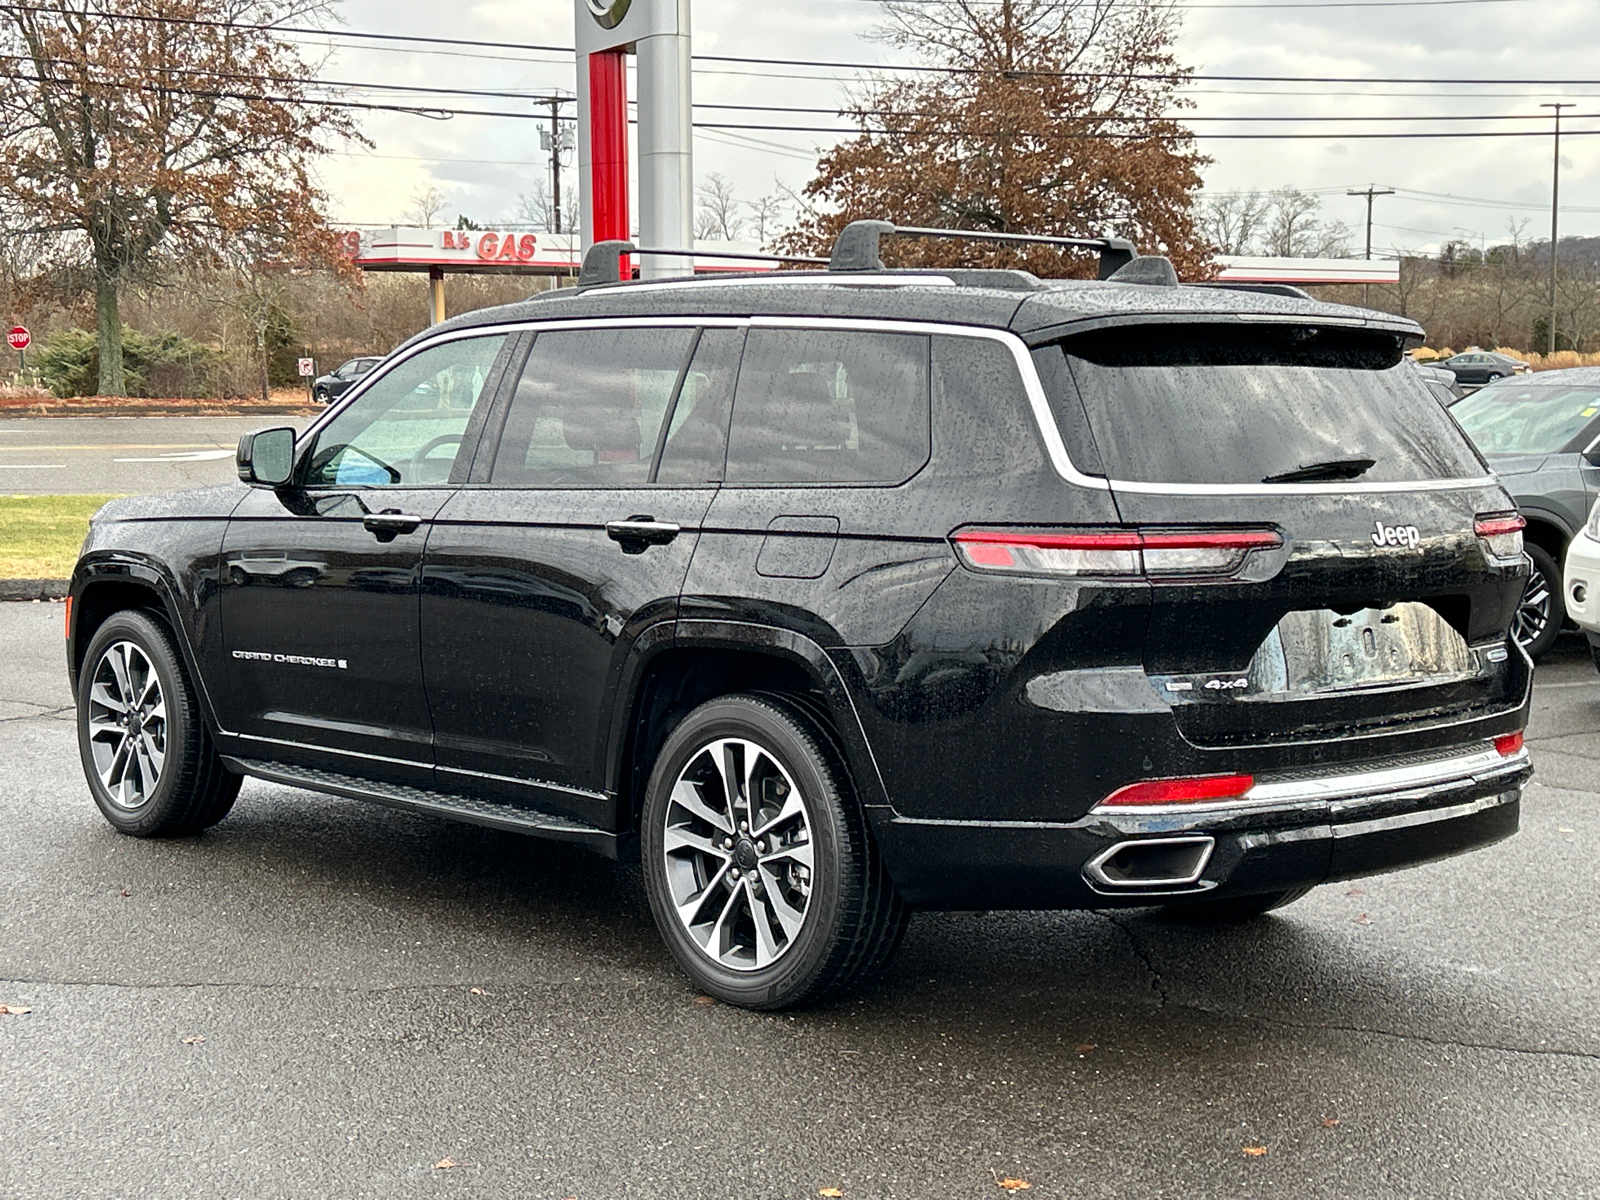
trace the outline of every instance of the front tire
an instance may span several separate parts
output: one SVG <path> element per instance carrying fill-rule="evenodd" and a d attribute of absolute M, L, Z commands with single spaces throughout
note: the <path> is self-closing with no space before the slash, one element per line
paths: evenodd
<path fill-rule="evenodd" d="M 1533 660 L 1541 658 L 1553 645 L 1566 618 L 1562 589 L 1562 572 L 1555 559 L 1541 547 L 1528 543 L 1524 548 L 1534 564 L 1515 617 L 1512 634 Z"/>
<path fill-rule="evenodd" d="M 823 725 L 780 696 L 733 695 L 708 702 L 690 712 L 666 740 L 652 772 L 642 812 L 642 851 L 647 892 L 658 927 L 679 965 L 698 988 L 732 1005 L 767 1011 L 812 1004 L 862 982 L 888 960 L 905 928 L 907 913 L 882 865 L 842 758 Z"/>
<path fill-rule="evenodd" d="M 242 779 L 224 768 L 206 731 L 196 696 L 169 630 L 161 622 L 142 612 L 124 610 L 107 619 L 90 642 L 78 681 L 77 718 L 81 758 L 90 790 L 103 815 L 118 831 L 138 837 L 183 836 L 199 832 L 225 817 L 235 801 Z"/>

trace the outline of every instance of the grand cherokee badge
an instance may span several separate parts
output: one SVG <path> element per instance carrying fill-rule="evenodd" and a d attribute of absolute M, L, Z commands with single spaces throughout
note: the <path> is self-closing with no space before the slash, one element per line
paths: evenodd
<path fill-rule="evenodd" d="M 597 22 L 605 29 L 613 29 L 625 18 L 633 0 L 587 0 L 588 7 Z"/>

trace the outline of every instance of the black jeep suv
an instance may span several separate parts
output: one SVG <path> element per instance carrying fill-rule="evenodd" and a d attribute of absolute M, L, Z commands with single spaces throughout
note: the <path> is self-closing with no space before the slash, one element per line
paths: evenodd
<path fill-rule="evenodd" d="M 1428 861 L 1495 842 L 1518 827 L 1531 663 L 1507 636 L 1528 571 L 1513 503 L 1401 355 L 1421 334 L 1410 321 L 1287 295 L 1178 285 L 1164 259 L 1135 259 L 1107 280 L 1049 283 L 1011 271 L 882 271 L 872 248 L 880 226 L 828 270 L 704 281 L 599 284 L 457 318 L 418 335 L 300 435 L 274 428 L 242 439 L 238 485 L 112 502 L 95 518 L 72 581 L 67 643 L 87 783 L 108 821 L 134 836 L 193 834 L 227 814 L 243 775 L 637 856 L 663 938 L 697 986 L 735 1004 L 773 1009 L 811 1001 L 862 980 L 892 955 L 911 909 L 1165 907 L 1194 920 L 1237 919 L 1288 903 L 1316 884 Z"/>

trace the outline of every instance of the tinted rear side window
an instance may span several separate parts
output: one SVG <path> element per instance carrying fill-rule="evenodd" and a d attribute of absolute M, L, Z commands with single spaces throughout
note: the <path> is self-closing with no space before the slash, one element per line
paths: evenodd
<path fill-rule="evenodd" d="M 843 483 L 900 483 L 915 474 L 929 459 L 929 338 L 919 335 L 819 330 L 754 329 L 749 333 L 735 396 L 727 466 L 728 483 L 763 484 L 828 482 Z"/>
<path fill-rule="evenodd" d="M 664 416 L 694 338 L 693 329 L 643 329 L 563 330 L 539 334 L 524 367 L 508 413 L 491 474 L 491 482 L 505 487 L 624 487 L 647 483 Z"/>
<path fill-rule="evenodd" d="M 1280 327 L 1135 326 L 1081 335 L 1058 343 L 1079 395 L 1069 397 L 1062 386 L 1050 388 L 1063 435 L 1076 460 L 1096 452 L 1111 479 L 1182 484 L 1260 484 L 1272 477 L 1326 464 L 1371 459 L 1373 464 L 1358 476 L 1361 482 L 1393 482 L 1482 477 L 1487 470 L 1460 429 L 1428 392 L 1393 337 L 1351 330 Z M 1068 407 L 1080 399 L 1088 430 Z"/>

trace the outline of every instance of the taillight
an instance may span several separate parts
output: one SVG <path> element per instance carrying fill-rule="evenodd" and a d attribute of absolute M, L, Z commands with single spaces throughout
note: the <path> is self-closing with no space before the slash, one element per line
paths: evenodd
<path fill-rule="evenodd" d="M 1509 734 L 1494 738 L 1494 746 L 1498 753 L 1505 757 L 1513 756 L 1523 749 L 1524 743 L 1524 735 L 1522 731 Z"/>
<path fill-rule="evenodd" d="M 1263 529 L 1235 530 L 1079 529 L 1071 530 L 1012 530 L 962 529 L 951 537 L 962 563 L 975 571 L 1004 573 L 1139 577 L 1143 576 L 1228 575 L 1238 570 L 1252 550 L 1280 548 L 1284 541 L 1276 531 Z"/>
<path fill-rule="evenodd" d="M 1193 803 L 1241 798 L 1254 786 L 1254 777 L 1250 775 L 1221 775 L 1150 780 L 1124 786 L 1107 796 L 1097 807 L 1128 807 Z"/>
<path fill-rule="evenodd" d="M 1527 523 L 1520 513 L 1510 512 L 1478 515 L 1475 524 L 1475 533 L 1483 541 L 1490 556 L 1499 560 L 1512 561 L 1520 559 L 1523 553 L 1523 532 Z"/>

